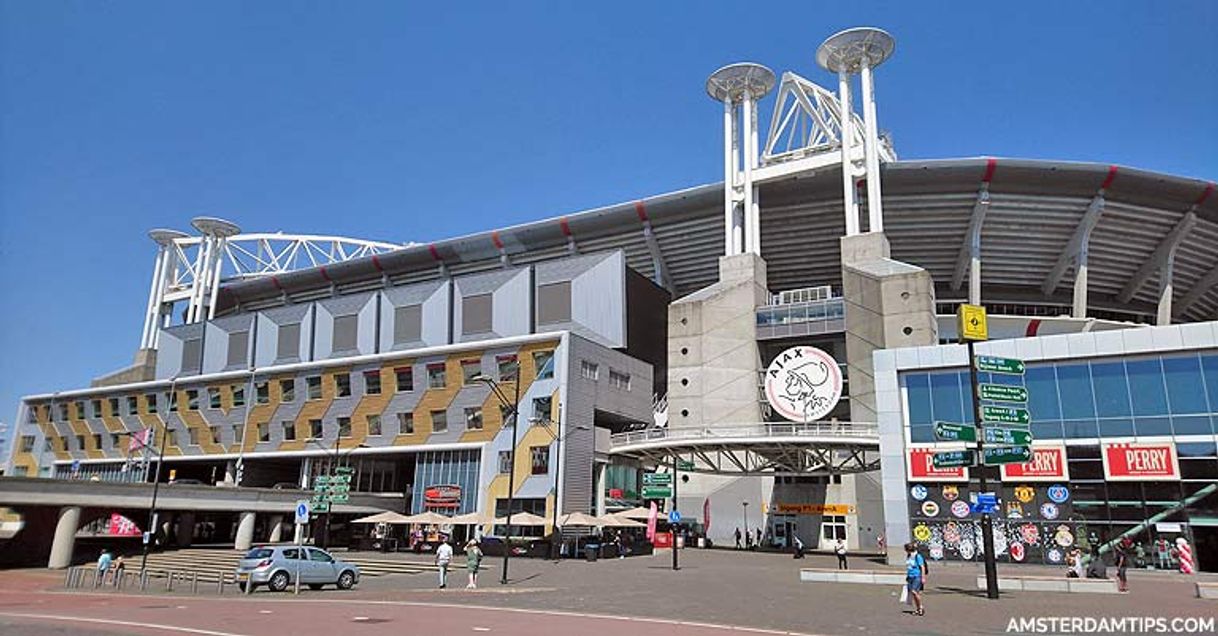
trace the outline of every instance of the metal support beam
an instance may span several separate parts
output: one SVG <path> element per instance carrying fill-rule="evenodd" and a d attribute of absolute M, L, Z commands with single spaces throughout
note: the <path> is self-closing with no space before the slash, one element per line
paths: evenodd
<path fill-rule="evenodd" d="M 841 112 L 840 121 L 840 140 L 846 236 L 852 236 L 860 233 L 860 222 L 855 197 L 855 186 L 853 174 L 852 160 L 854 136 L 853 123 L 853 115 L 849 75 L 844 71 L 839 73 L 839 100 Z"/>
<path fill-rule="evenodd" d="M 1159 244 L 1151 255 L 1143 261 L 1138 270 L 1118 295 L 1118 300 L 1122 303 L 1128 303 L 1156 271 L 1160 272 L 1160 280 L 1171 279 L 1162 275 L 1163 270 L 1174 257 L 1175 252 L 1178 246 L 1189 233 L 1197 221 L 1197 216 L 1195 212 L 1190 210 L 1182 218 L 1173 229 Z"/>
<path fill-rule="evenodd" d="M 962 287 L 965 276 L 967 272 L 970 283 L 969 303 L 974 304 L 980 304 L 981 234 L 983 225 L 990 206 L 989 183 L 984 181 L 978 192 L 977 199 L 973 207 L 967 232 L 958 254 L 952 281 L 952 290 L 958 290 Z"/>
<path fill-rule="evenodd" d="M 653 282 L 665 288 L 672 296 L 676 297 L 676 291 L 667 266 L 652 227 L 643 201 L 636 201 L 635 206 L 636 212 L 643 226 L 643 236 L 652 259 L 653 269 Z"/>
<path fill-rule="evenodd" d="M 1200 279 L 1181 299 L 1174 309 L 1174 315 L 1180 317 L 1186 312 L 1207 293 L 1218 284 L 1218 266 L 1216 266 Z"/>
<path fill-rule="evenodd" d="M 1042 286 L 1042 292 L 1047 295 L 1052 294 L 1060 284 L 1067 270 L 1073 265 L 1078 269 L 1085 272 L 1086 262 L 1086 252 L 1091 232 L 1098 222 L 1103 212 L 1105 201 L 1102 191 L 1094 197 L 1088 206 L 1073 235 L 1060 255 L 1046 280 Z"/>

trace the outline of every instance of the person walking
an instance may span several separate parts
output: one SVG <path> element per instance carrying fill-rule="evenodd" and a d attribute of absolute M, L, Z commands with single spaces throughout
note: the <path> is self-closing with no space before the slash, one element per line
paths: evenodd
<path fill-rule="evenodd" d="M 839 570 L 848 570 L 847 555 L 847 550 L 845 541 L 842 539 L 837 539 L 834 550 L 837 557 Z"/>
<path fill-rule="evenodd" d="M 1121 541 L 1116 550 L 1116 561 L 1118 584 L 1119 592 L 1126 593 L 1128 592 L 1127 574 L 1130 558 L 1131 541 L 1128 537 L 1124 537 Z"/>
<path fill-rule="evenodd" d="M 762 531 L 759 526 L 756 530 L 756 545 L 759 550 L 762 544 Z"/>
<path fill-rule="evenodd" d="M 795 549 L 794 557 L 792 558 L 799 559 L 804 558 L 804 544 L 800 538 L 797 535 L 793 537 L 793 542 Z"/>
<path fill-rule="evenodd" d="M 466 564 L 469 580 L 467 585 L 467 589 L 477 589 L 477 577 L 483 555 L 477 538 L 472 538 L 465 546 Z"/>
<path fill-rule="evenodd" d="M 906 561 L 906 587 L 909 595 L 913 600 L 915 607 L 915 615 L 924 616 L 924 609 L 922 595 L 925 584 L 927 566 L 924 557 L 917 551 L 915 542 L 905 543 Z"/>
<path fill-rule="evenodd" d="M 614 538 L 614 543 L 619 559 L 624 559 L 625 555 L 625 549 L 621 530 L 616 530 Z"/>
<path fill-rule="evenodd" d="M 882 532 L 876 535 L 876 543 L 878 551 L 883 555 L 886 551 L 886 541 L 883 533 Z"/>
<path fill-rule="evenodd" d="M 114 576 L 113 583 L 116 587 L 121 584 L 121 580 L 125 572 L 125 564 L 123 556 L 119 555 L 115 559 L 113 563 Z"/>
<path fill-rule="evenodd" d="M 1066 557 L 1067 571 L 1066 578 L 1082 578 L 1084 573 L 1083 556 L 1079 548 L 1075 546 L 1068 552 Z"/>
<path fill-rule="evenodd" d="M 448 541 L 447 537 L 441 536 L 439 545 L 436 551 L 435 562 L 438 567 L 439 581 L 439 588 L 442 589 L 446 588 L 448 569 L 453 556 L 453 550 Z"/>
<path fill-rule="evenodd" d="M 742 535 L 741 531 L 739 527 L 737 527 L 734 534 L 735 540 L 735 549 L 739 550 L 742 549 Z"/>
<path fill-rule="evenodd" d="M 103 549 L 97 562 L 97 572 L 95 580 L 95 587 L 101 586 L 104 582 L 111 565 L 113 557 L 108 549 Z"/>

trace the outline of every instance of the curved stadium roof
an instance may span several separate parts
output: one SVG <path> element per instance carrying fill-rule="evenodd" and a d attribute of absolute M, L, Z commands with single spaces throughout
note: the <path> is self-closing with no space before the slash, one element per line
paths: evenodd
<path fill-rule="evenodd" d="M 1048 294 L 1043 287 L 1102 187 L 1103 211 L 1091 234 L 1088 253 L 1090 309 L 1130 316 L 1153 317 L 1159 294 L 1155 270 L 1137 286 L 1125 288 L 1192 209 L 1197 219 L 1178 244 L 1174 264 L 1175 310 L 1179 321 L 1218 319 L 1218 196 L 1211 196 L 1213 184 L 1198 180 L 1103 164 L 1014 159 L 966 159 L 888 162 L 882 166 L 886 231 L 894 258 L 924 267 L 932 274 L 941 303 L 964 299 L 968 290 L 952 286 L 956 267 L 981 187 L 987 183 L 990 203 L 981 231 L 983 302 L 1070 307 L 1074 272 L 1070 267 Z M 386 277 L 395 284 L 440 277 L 442 265 L 452 275 L 502 267 L 502 253 L 515 265 L 563 257 L 573 249 L 586 253 L 623 248 L 632 269 L 652 277 L 654 260 L 643 227 L 649 223 L 676 295 L 685 295 L 717 281 L 717 260 L 724 250 L 721 182 L 545 220 L 401 249 L 388 253 L 264 279 L 227 283 L 221 293 L 222 310 L 260 307 L 330 295 L 333 284 L 341 292 L 380 287 Z M 771 291 L 840 283 L 839 237 L 845 234 L 839 167 L 801 173 L 760 186 L 762 255 L 767 262 Z M 1133 294 L 1128 302 L 1122 302 L 1122 290 Z"/>

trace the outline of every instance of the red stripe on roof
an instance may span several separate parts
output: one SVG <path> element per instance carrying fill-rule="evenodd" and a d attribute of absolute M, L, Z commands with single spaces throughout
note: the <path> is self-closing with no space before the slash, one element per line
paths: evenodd
<path fill-rule="evenodd" d="M 321 275 L 325 280 L 329 282 L 333 282 L 327 271 L 325 266 L 320 266 L 319 271 Z"/>
<path fill-rule="evenodd" d="M 271 276 L 271 281 L 274 285 L 275 287 L 281 291 L 283 291 L 283 288 L 277 277 L 278 276 Z"/>
<path fill-rule="evenodd" d="M 646 212 L 644 202 L 640 200 L 635 202 L 634 206 L 637 215 L 640 220 L 645 223 L 649 220 Z"/>
<path fill-rule="evenodd" d="M 383 266 L 380 263 L 379 259 L 377 255 L 373 255 L 371 258 L 371 261 L 377 270 L 383 272 L 384 270 Z"/>
<path fill-rule="evenodd" d="M 997 159 L 991 158 L 987 160 L 986 168 L 982 180 L 983 183 L 988 183 L 991 181 L 997 166 Z"/>
<path fill-rule="evenodd" d="M 1118 171 L 1118 167 L 1114 165 L 1109 167 L 1108 173 L 1104 181 L 1101 186 L 1101 189 L 1107 189 L 1111 184 L 1115 178 Z"/>
<path fill-rule="evenodd" d="M 501 239 L 500 239 L 498 231 L 492 231 L 491 236 L 492 242 L 497 249 L 503 249 L 504 245 Z"/>
<path fill-rule="evenodd" d="M 1206 188 L 1203 192 L 1198 198 L 1194 204 L 1194 206 L 1199 206 L 1203 204 L 1208 198 L 1212 193 L 1215 188 L 1214 183 L 1209 183 Z"/>
<path fill-rule="evenodd" d="M 562 217 L 559 221 L 560 228 L 563 234 L 568 237 L 572 236 L 572 234 L 566 217 Z"/>
<path fill-rule="evenodd" d="M 428 249 L 431 255 L 435 261 L 443 261 L 439 254 L 434 244 L 429 244 Z"/>
<path fill-rule="evenodd" d="M 1039 328 L 1041 324 L 1041 319 L 1033 319 L 1029 321 L 1029 322 L 1025 331 L 1025 337 L 1032 337 L 1036 336 Z"/>

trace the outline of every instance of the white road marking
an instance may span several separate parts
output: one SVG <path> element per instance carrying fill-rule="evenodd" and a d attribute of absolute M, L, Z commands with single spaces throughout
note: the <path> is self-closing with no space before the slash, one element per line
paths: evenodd
<path fill-rule="evenodd" d="M 274 612 L 270 610 L 259 610 L 259 613 L 262 614 L 271 614 Z"/>
<path fill-rule="evenodd" d="M 207 636 L 245 636 L 235 633 L 151 623 L 91 618 L 39 614 L 4 612 L 0 612 L 0 616 L 15 618 L 24 618 L 55 621 L 80 622 L 123 626 L 182 632 Z"/>
<path fill-rule="evenodd" d="M 471 628 L 473 629 L 471 630 L 478 632 L 487 632 L 491 631 L 491 629 L 486 627 L 480 627 L 476 626 Z"/>

